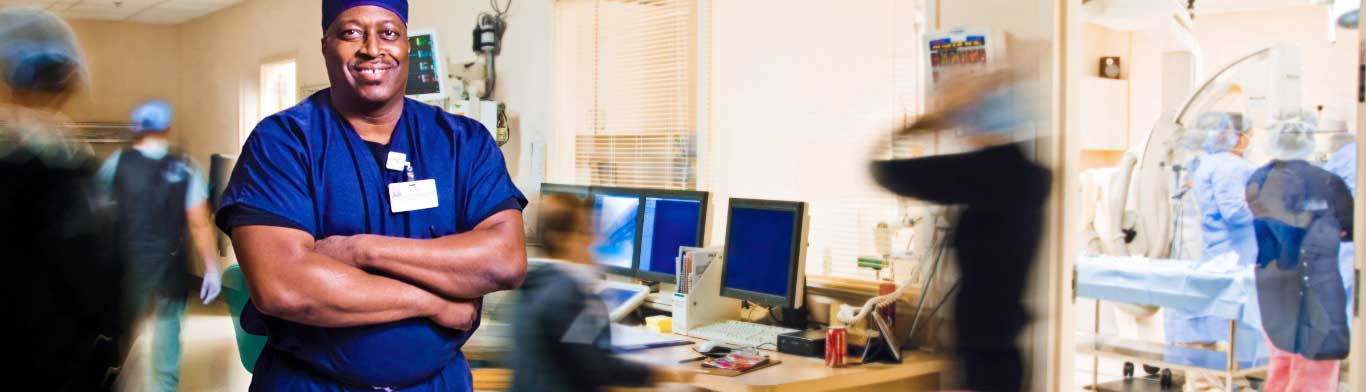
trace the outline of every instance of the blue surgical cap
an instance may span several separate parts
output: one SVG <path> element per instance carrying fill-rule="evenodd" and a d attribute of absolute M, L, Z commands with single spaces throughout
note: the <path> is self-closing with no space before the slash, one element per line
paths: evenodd
<path fill-rule="evenodd" d="M 28 7 L 14 7 L 0 10 L 0 68 L 4 73 L 5 81 L 11 88 L 57 92 L 70 88 L 78 80 L 84 77 L 87 71 L 74 35 L 68 25 L 55 15 L 43 9 Z"/>
<path fill-rule="evenodd" d="M 1247 129 L 1244 124 L 1242 115 L 1238 113 L 1218 112 L 1207 112 L 1201 114 L 1197 119 L 1194 129 L 1198 132 L 1203 134 L 1204 139 L 1201 148 L 1208 153 L 1218 153 L 1232 151 L 1239 142 L 1239 136 L 1246 133 Z"/>
<path fill-rule="evenodd" d="M 959 109 L 954 115 L 956 124 L 968 131 L 980 133 L 1007 133 L 1015 131 L 1023 124 L 1029 120 L 1029 114 L 1021 108 L 1017 100 L 1021 99 L 1018 95 L 1019 86 L 1010 85 L 1000 87 L 992 91 L 985 93 L 979 101 L 967 107 Z"/>
<path fill-rule="evenodd" d="M 157 133 L 164 132 L 169 128 L 172 121 L 173 114 L 173 110 L 170 104 L 164 101 L 158 100 L 152 100 L 141 105 L 134 109 L 132 113 L 131 118 L 133 125 L 133 131 L 137 133 Z"/>
<path fill-rule="evenodd" d="M 1267 151 L 1273 159 L 1282 160 L 1292 160 L 1303 159 L 1313 153 L 1316 142 L 1313 135 L 1317 130 L 1317 122 L 1313 112 L 1306 110 L 1290 110 L 1279 113 L 1270 129 L 1270 142 L 1267 146 Z"/>
<path fill-rule="evenodd" d="M 351 8 L 362 6 L 376 6 L 387 10 L 395 14 L 406 24 L 408 21 L 408 2 L 405 0 L 323 0 L 322 9 L 322 29 L 325 33 L 331 24 L 345 11 Z"/>

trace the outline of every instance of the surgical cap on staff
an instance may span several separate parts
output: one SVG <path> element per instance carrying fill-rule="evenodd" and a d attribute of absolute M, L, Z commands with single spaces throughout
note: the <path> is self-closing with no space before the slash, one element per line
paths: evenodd
<path fill-rule="evenodd" d="M 0 8 L 0 66 L 7 84 L 14 89 L 60 92 L 74 86 L 88 71 L 74 35 L 68 25 L 57 16 L 43 9 L 28 7 Z"/>
<path fill-rule="evenodd" d="M 1219 153 L 1232 151 L 1238 143 L 1240 135 L 1246 133 L 1247 129 L 1240 114 L 1220 112 L 1207 112 L 1198 117 L 1194 128 L 1197 130 L 1197 134 L 1203 134 L 1204 138 L 1200 148 L 1209 153 Z"/>
<path fill-rule="evenodd" d="M 1270 129 L 1270 142 L 1267 148 L 1268 153 L 1276 160 L 1293 160 L 1302 159 L 1312 153 L 1315 147 L 1315 141 L 1313 135 L 1317 128 L 1317 122 L 1312 114 L 1305 112 L 1290 112 L 1280 116 Z"/>
<path fill-rule="evenodd" d="M 387 10 L 397 15 L 405 24 L 408 23 L 408 2 L 405 0 L 323 0 L 322 9 L 322 29 L 325 33 L 331 24 L 344 12 L 351 8 L 362 6 L 376 6 Z"/>
<path fill-rule="evenodd" d="M 154 100 L 145 103 L 134 109 L 131 115 L 131 120 L 133 124 L 133 131 L 137 133 L 158 133 L 165 132 L 170 126 L 173 116 L 173 109 L 167 102 L 159 100 Z"/>

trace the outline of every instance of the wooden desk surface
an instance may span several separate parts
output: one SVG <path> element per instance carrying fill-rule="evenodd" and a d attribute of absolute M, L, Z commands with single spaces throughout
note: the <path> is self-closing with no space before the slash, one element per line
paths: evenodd
<path fill-rule="evenodd" d="M 857 388 L 909 380 L 915 378 L 943 373 L 952 363 L 944 356 L 918 351 L 905 351 L 902 364 L 869 364 L 849 365 L 839 368 L 825 367 L 823 358 L 813 358 L 762 350 L 767 354 L 783 362 L 777 365 L 734 377 L 727 377 L 699 374 L 692 385 L 706 389 L 726 392 L 733 391 L 821 391 Z M 624 357 L 650 364 L 701 369 L 700 361 L 681 365 L 677 361 L 699 356 L 691 346 L 675 346 L 629 353 Z M 687 338 L 696 341 L 702 340 Z"/>

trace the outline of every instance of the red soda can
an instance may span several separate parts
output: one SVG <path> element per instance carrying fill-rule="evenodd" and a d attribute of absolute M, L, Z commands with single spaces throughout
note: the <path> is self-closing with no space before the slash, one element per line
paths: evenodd
<path fill-rule="evenodd" d="M 839 367 L 844 365 L 845 359 L 847 352 L 847 329 L 843 326 L 830 326 L 827 330 L 825 353 L 825 365 L 828 367 Z"/>
<path fill-rule="evenodd" d="M 894 327 L 896 318 L 896 303 L 894 302 L 891 304 L 878 309 L 881 315 L 888 321 L 889 327 Z M 895 283 L 891 282 L 881 282 L 879 285 L 879 295 L 885 295 L 896 291 L 897 288 Z"/>

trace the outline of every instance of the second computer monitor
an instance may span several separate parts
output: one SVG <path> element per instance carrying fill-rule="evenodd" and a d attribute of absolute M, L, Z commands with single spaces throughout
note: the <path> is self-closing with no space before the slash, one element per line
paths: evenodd
<path fill-rule="evenodd" d="M 798 308 L 802 305 L 806 231 L 806 203 L 798 202 L 743 199 L 730 199 L 723 265 L 721 295 L 757 303 L 767 306 Z"/>
<path fill-rule="evenodd" d="M 703 243 L 708 194 L 704 192 L 689 191 L 642 190 L 644 202 L 641 229 L 640 254 L 636 277 L 644 280 L 675 283 L 676 259 L 680 247 L 700 247 Z"/>

